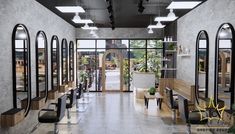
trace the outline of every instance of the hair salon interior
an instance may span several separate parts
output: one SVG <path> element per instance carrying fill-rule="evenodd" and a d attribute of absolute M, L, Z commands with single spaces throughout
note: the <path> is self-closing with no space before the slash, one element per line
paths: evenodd
<path fill-rule="evenodd" d="M 73 134 L 151 134 L 190 133 L 235 133 L 235 105 L 234 101 L 235 79 L 235 0 L 0 0 L 0 27 L 1 31 L 0 44 L 0 134 L 45 134 L 50 133 Z"/>

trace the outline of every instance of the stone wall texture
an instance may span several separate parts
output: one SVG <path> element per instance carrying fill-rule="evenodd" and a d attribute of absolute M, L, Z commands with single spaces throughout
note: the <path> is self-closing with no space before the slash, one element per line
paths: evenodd
<path fill-rule="evenodd" d="M 208 0 L 208 1 L 199 6 L 193 10 L 177 20 L 177 36 L 178 44 L 190 49 L 192 55 L 189 57 L 178 57 L 177 60 L 177 78 L 182 79 L 191 83 L 194 84 L 195 78 L 195 55 L 196 37 L 200 30 L 206 30 L 209 36 L 209 96 L 213 96 L 214 86 L 214 70 L 215 44 L 216 34 L 218 29 L 221 24 L 226 22 L 231 23 L 235 28 L 235 1 L 233 0 Z"/>
<path fill-rule="evenodd" d="M 19 23 L 25 24 L 29 31 L 30 36 L 31 48 L 31 58 L 32 72 L 31 76 L 32 84 L 32 92 L 34 96 L 35 94 L 35 36 L 39 30 L 43 30 L 46 34 L 48 42 L 48 50 L 50 53 L 50 44 L 52 35 L 57 35 L 61 43 L 62 38 L 66 38 L 68 42 L 71 41 L 75 41 L 75 28 L 71 25 L 40 4 L 34 0 L 0 0 L 0 27 L 1 31 L 0 42 L 0 103 L 0 114 L 12 108 L 13 107 L 12 86 L 13 88 L 12 79 L 12 45 L 11 41 L 12 31 L 15 25 Z M 12 134 L 16 133 L 19 134 L 24 134 L 29 132 L 37 123 L 37 115 L 38 111 L 33 111 L 31 110 L 28 116 L 19 124 L 13 127 L 9 128 L 0 128 L 0 134 Z M 49 63 L 49 67 L 50 67 L 50 54 L 48 55 Z M 49 78 L 50 78 L 50 69 L 48 68 L 49 74 Z M 50 79 L 49 79 L 49 86 L 50 88 Z"/>

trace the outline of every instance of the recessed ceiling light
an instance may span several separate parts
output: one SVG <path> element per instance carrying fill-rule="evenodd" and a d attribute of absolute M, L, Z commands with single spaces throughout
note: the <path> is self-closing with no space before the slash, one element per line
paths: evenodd
<path fill-rule="evenodd" d="M 164 25 L 162 25 L 162 24 L 159 20 L 158 23 L 155 25 L 150 25 L 146 28 L 152 29 L 163 28 L 166 26 Z"/>
<path fill-rule="evenodd" d="M 93 23 L 93 21 L 89 19 L 79 19 L 81 20 L 77 19 L 73 19 L 72 21 L 75 23 L 80 24 Z"/>
<path fill-rule="evenodd" d="M 153 20 L 156 21 L 174 21 L 175 19 L 174 18 L 166 17 L 157 17 Z"/>
<path fill-rule="evenodd" d="M 85 13 L 85 10 L 80 6 L 57 6 L 54 8 L 56 8 L 63 13 L 77 13 L 75 12 L 80 13 Z"/>
<path fill-rule="evenodd" d="M 168 9 L 191 9 L 195 7 L 203 1 L 176 1 L 178 2 L 174 1 L 172 2 L 171 3 L 167 8 Z"/>
<path fill-rule="evenodd" d="M 92 27 L 81 27 L 82 29 L 87 30 L 98 30 L 98 28 L 94 26 L 90 26 Z"/>

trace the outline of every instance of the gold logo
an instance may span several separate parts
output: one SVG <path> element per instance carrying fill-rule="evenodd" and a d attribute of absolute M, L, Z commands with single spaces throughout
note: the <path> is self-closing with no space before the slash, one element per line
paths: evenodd
<path fill-rule="evenodd" d="M 219 104 L 218 103 L 215 107 L 214 100 L 211 96 L 209 102 L 209 104 L 208 105 L 204 104 L 204 106 L 200 107 L 201 106 L 197 106 L 197 108 L 199 111 L 201 119 L 202 122 L 202 120 L 206 120 L 206 119 L 210 121 L 211 120 L 222 120 L 223 113 L 225 109 L 226 106 L 225 106 L 221 108 L 219 108 Z"/>

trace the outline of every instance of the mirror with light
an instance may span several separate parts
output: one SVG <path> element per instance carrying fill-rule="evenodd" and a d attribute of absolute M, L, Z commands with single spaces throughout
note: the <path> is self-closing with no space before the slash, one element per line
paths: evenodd
<path fill-rule="evenodd" d="M 61 55 L 61 66 L 62 78 L 61 83 L 62 81 L 62 85 L 67 85 L 68 83 L 68 51 L 67 40 L 65 39 L 62 40 Z"/>
<path fill-rule="evenodd" d="M 36 98 L 45 98 L 45 102 L 47 100 L 48 94 L 48 62 L 47 43 L 47 39 L 46 35 L 43 31 L 39 31 L 36 36 L 36 45 L 35 49 L 36 61 Z"/>
<path fill-rule="evenodd" d="M 51 40 L 51 90 L 58 90 L 59 86 L 59 42 L 58 37 L 54 35 Z"/>
<path fill-rule="evenodd" d="M 74 81 L 74 45 L 73 41 L 70 41 L 69 46 L 69 81 L 72 82 Z"/>
<path fill-rule="evenodd" d="M 196 60 L 195 65 L 195 82 L 196 88 L 195 90 L 196 100 L 198 104 L 201 100 L 206 100 L 208 97 L 208 75 L 209 57 L 209 40 L 208 35 L 206 31 L 203 30 L 198 33 L 198 34 L 196 42 L 196 51 L 195 56 Z"/>
<path fill-rule="evenodd" d="M 14 28 L 12 36 L 12 52 L 13 74 L 13 107 L 16 109 L 24 109 L 24 115 L 26 116 L 28 113 L 30 108 L 31 100 L 31 77 L 30 50 L 30 39 L 28 31 L 26 27 L 22 24 L 17 24 Z"/>
<path fill-rule="evenodd" d="M 231 109 L 234 102 L 234 73 L 235 69 L 234 46 L 234 29 L 232 25 L 228 23 L 223 23 L 218 30 L 216 38 L 215 57 L 215 90 L 214 94 L 217 105 L 218 104 L 221 106 L 226 106 L 226 109 Z"/>

